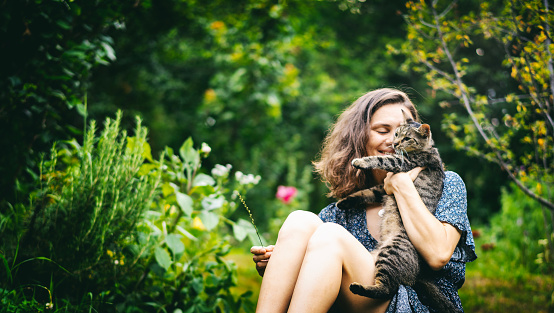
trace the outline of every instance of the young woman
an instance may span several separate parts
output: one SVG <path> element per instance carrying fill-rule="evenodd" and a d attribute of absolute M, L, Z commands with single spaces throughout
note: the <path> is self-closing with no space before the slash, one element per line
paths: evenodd
<path fill-rule="evenodd" d="M 466 211 L 466 192 L 464 183 L 456 173 L 447 171 L 442 197 L 434 216 L 427 210 L 413 184 L 421 168 L 417 168 L 409 172 L 394 174 L 379 170 L 367 174 L 351 166 L 351 160 L 365 156 L 395 153 L 391 146 L 395 129 L 404 121 L 401 109 L 406 109 L 415 120 L 419 119 L 416 109 L 406 94 L 398 90 L 386 88 L 369 92 L 358 99 L 340 116 L 325 140 L 320 160 L 314 165 L 330 188 L 329 196 L 340 199 L 358 190 L 384 183 L 386 193 L 394 195 L 407 233 L 418 252 L 433 270 L 439 271 L 440 279 L 436 282 L 440 289 L 458 308 L 462 309 L 457 290 L 463 285 L 465 273 L 465 263 L 475 260 L 474 243 Z M 411 287 L 401 286 L 395 296 L 387 301 L 371 299 L 353 294 L 349 289 L 350 283 L 374 284 L 375 260 L 369 252 L 375 248 L 380 237 L 379 228 L 381 204 L 376 203 L 364 209 L 341 210 L 333 203 L 322 210 L 318 215 L 305 211 L 295 211 L 289 215 L 279 232 L 275 246 L 263 247 L 252 247 L 257 270 L 263 278 L 256 312 L 327 312 L 331 310 L 341 312 L 434 312 L 433 308 L 425 306 Z"/>

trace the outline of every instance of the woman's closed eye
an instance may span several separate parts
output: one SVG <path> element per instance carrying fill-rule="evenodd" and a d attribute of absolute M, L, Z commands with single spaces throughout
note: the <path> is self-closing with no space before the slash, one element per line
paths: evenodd
<path fill-rule="evenodd" d="M 379 129 L 375 129 L 374 131 L 380 134 L 384 135 L 389 133 L 390 131 L 389 129 L 383 128 L 377 128 Z"/>

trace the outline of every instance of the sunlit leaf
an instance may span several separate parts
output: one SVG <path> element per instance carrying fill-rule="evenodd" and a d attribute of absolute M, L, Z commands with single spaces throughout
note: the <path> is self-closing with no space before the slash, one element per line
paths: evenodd
<path fill-rule="evenodd" d="M 205 197 L 202 201 L 202 207 L 206 210 L 212 210 L 221 208 L 222 206 L 225 202 L 225 198 L 222 196 L 215 197 L 211 196 L 209 197 Z"/>
<path fill-rule="evenodd" d="M 250 231 L 254 231 L 255 234 L 255 231 L 253 225 L 247 221 L 243 219 L 239 219 L 236 223 L 233 224 L 233 229 L 234 237 L 239 241 L 240 241 L 244 240 Z"/>
<path fill-rule="evenodd" d="M 160 266 L 166 270 L 168 270 L 172 263 L 171 258 L 169 254 L 166 250 L 161 247 L 157 247 L 155 251 L 155 257 L 156 261 Z"/>
<path fill-rule="evenodd" d="M 179 206 L 185 214 L 186 216 L 190 216 L 192 214 L 193 208 L 193 201 L 191 197 L 186 194 L 179 192 L 180 191 L 175 191 L 176 197 L 177 202 Z"/>
<path fill-rule="evenodd" d="M 219 215 L 212 212 L 202 211 L 200 214 L 200 218 L 202 221 L 206 229 L 209 231 L 216 227 L 219 222 Z"/>
<path fill-rule="evenodd" d="M 197 238 L 189 232 L 180 226 L 176 226 L 176 229 L 182 234 L 186 237 L 192 240 L 197 240 Z"/>
<path fill-rule="evenodd" d="M 193 142 L 192 138 L 189 137 L 183 144 L 180 148 L 179 151 L 180 155 L 185 163 L 188 165 L 190 170 L 191 170 L 197 167 L 200 162 L 200 157 L 197 151 L 193 147 Z"/>
<path fill-rule="evenodd" d="M 201 174 L 196 175 L 193 181 L 193 186 L 212 186 L 215 184 L 215 180 L 210 176 L 205 174 L 199 173 Z"/>
<path fill-rule="evenodd" d="M 167 182 L 162 185 L 162 193 L 164 197 L 166 197 L 171 194 L 175 192 L 175 190 L 173 186 L 169 183 L 168 184 Z"/>
<path fill-rule="evenodd" d="M 170 234 L 166 237 L 165 241 L 168 247 L 173 253 L 175 255 L 177 255 L 183 253 L 185 249 L 185 247 L 181 240 L 181 236 L 177 234 Z"/>

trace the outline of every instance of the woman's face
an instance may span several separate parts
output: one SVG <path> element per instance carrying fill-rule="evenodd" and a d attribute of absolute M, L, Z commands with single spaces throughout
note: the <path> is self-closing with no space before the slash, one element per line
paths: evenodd
<path fill-rule="evenodd" d="M 372 156 L 381 155 L 388 153 L 394 153 L 392 146 L 394 135 L 394 133 L 397 127 L 404 122 L 404 117 L 401 110 L 409 111 L 403 104 L 387 104 L 376 110 L 371 118 L 369 140 L 366 147 L 368 155 Z"/>
<path fill-rule="evenodd" d="M 409 112 L 408 108 L 401 104 L 387 104 L 376 110 L 371 118 L 370 125 L 369 124 L 370 130 L 369 139 L 366 148 L 368 155 L 373 156 L 383 155 L 386 153 L 394 153 L 392 146 L 395 131 L 398 126 L 404 122 L 404 117 L 402 113 L 402 109 L 407 112 Z M 376 179 L 380 182 L 386 177 L 386 172 L 381 170 L 375 170 L 374 173 Z"/>

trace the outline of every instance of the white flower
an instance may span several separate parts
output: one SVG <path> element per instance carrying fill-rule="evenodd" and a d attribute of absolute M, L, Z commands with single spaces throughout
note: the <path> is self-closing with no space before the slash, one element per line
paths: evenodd
<path fill-rule="evenodd" d="M 218 164 L 216 164 L 214 168 L 213 168 L 211 172 L 214 177 L 227 177 L 232 167 L 232 165 L 228 164 L 225 166 Z"/>
<path fill-rule="evenodd" d="M 235 173 L 235 177 L 238 182 L 242 185 L 255 184 L 253 185 L 258 184 L 261 179 L 261 176 L 257 175 L 255 176 L 252 174 L 243 174 L 242 172 L 238 171 Z"/>
<path fill-rule="evenodd" d="M 203 141 L 201 148 L 201 153 L 205 156 L 207 156 L 211 151 L 211 147 L 207 144 L 204 142 Z"/>

